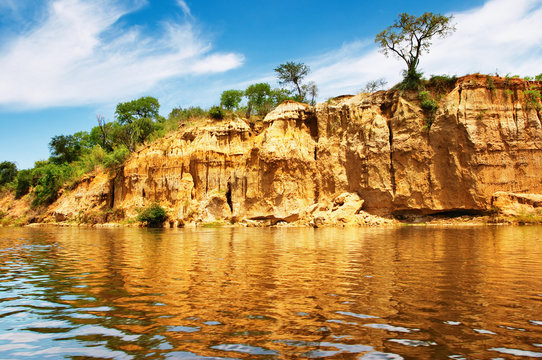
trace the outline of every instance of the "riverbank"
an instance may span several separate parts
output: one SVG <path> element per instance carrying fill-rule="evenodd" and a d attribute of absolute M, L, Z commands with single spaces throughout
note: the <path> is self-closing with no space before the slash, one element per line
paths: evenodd
<path fill-rule="evenodd" d="M 17 200 L 8 194 L 0 199 L 0 223 L 22 225 L 33 223 L 120 224 L 131 227 L 141 210 L 156 203 L 168 213 L 167 227 L 181 227 L 196 224 L 240 224 L 244 226 L 385 226 L 404 223 L 440 223 L 439 217 L 448 218 L 445 223 L 538 223 L 542 217 L 542 120 L 539 110 L 529 102 L 529 89 L 542 86 L 539 82 L 475 74 L 462 77 L 428 81 L 424 92 L 391 90 L 338 97 L 313 106 L 291 101 L 284 102 L 256 124 L 247 119 L 235 118 L 221 120 L 201 119 L 197 123 L 183 124 L 179 129 L 136 150 L 118 168 L 106 170 L 99 168 L 60 190 L 55 201 L 51 205 L 33 208 L 30 193 Z M 429 113 L 421 99 L 431 95 L 435 105 Z M 462 218 L 466 215 L 484 219 Z"/>

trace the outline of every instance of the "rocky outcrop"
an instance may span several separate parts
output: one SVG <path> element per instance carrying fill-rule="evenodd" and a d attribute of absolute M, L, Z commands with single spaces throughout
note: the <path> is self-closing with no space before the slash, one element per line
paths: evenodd
<path fill-rule="evenodd" d="M 530 84 L 540 88 L 540 84 L 514 79 L 491 78 L 490 84 L 485 76 L 474 75 L 461 78 L 446 91 L 435 88 L 428 89 L 440 105 L 435 113 L 428 113 L 421 108 L 417 92 L 390 91 L 341 97 L 315 106 L 286 101 L 265 117 L 262 132 L 256 133 L 241 119 L 202 123 L 182 129 L 139 150 L 114 174 L 100 174 L 81 183 L 75 190 L 65 193 L 50 209 L 51 216 L 69 219 L 92 208 L 121 209 L 129 217 L 135 216 L 137 209 L 155 201 L 168 208 L 172 224 L 179 225 L 196 221 L 262 222 L 266 223 L 295 222 L 315 225 L 372 224 L 376 222 L 374 215 L 423 214 L 459 211 L 483 212 L 492 208 L 492 195 L 499 191 L 519 193 L 542 193 L 542 124 L 540 111 L 526 100 L 524 91 Z"/>

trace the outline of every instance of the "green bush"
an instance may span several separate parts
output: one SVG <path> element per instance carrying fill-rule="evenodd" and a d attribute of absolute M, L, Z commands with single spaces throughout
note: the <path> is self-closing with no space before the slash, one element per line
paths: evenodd
<path fill-rule="evenodd" d="M 137 220 L 144 223 L 150 227 L 160 227 L 166 221 L 168 217 L 165 209 L 161 207 L 159 203 L 154 203 L 144 208 L 139 210 L 138 213 Z"/>
<path fill-rule="evenodd" d="M 399 84 L 398 88 L 401 90 L 418 90 L 422 84 L 422 78 L 423 74 L 421 72 L 413 71 L 405 71 L 407 70 L 403 71 L 403 77 L 404 75 L 403 81 Z"/>
<path fill-rule="evenodd" d="M 214 106 L 210 108 L 208 113 L 211 118 L 217 120 L 221 120 L 223 119 L 225 115 L 223 110 L 221 107 L 217 106 Z"/>
<path fill-rule="evenodd" d="M 433 75 L 427 82 L 427 86 L 434 89 L 438 93 L 442 93 L 450 91 L 454 88 L 457 81 L 457 76 L 441 75 Z"/>
<path fill-rule="evenodd" d="M 531 109 L 532 108 L 538 111 L 542 111 L 542 105 L 541 101 L 542 99 L 542 95 L 539 89 L 538 89 L 533 85 L 528 89 L 523 91 L 524 97 L 525 95 L 525 100 L 527 109 Z"/>
<path fill-rule="evenodd" d="M 108 154 L 100 145 L 96 145 L 91 148 L 89 152 L 82 155 L 78 165 L 83 169 L 85 173 L 95 170 L 95 168 L 103 164 L 105 159 Z"/>
<path fill-rule="evenodd" d="M 542 73 L 539 74 L 535 76 L 535 81 L 542 81 Z"/>
<path fill-rule="evenodd" d="M 427 91 L 420 91 L 419 94 L 420 106 L 424 111 L 426 115 L 426 122 L 424 126 L 428 131 L 433 124 L 436 111 L 438 108 L 438 104 L 436 100 L 432 98 L 430 93 Z"/>
<path fill-rule="evenodd" d="M 491 91 L 495 91 L 496 88 L 495 83 L 492 77 L 488 75 L 486 77 L 486 88 L 490 90 Z"/>
<path fill-rule="evenodd" d="M 116 148 L 111 152 L 104 157 L 103 162 L 104 167 L 110 170 L 122 165 L 130 153 L 128 149 L 124 146 L 121 146 Z"/>
<path fill-rule="evenodd" d="M 18 199 L 29 193 L 30 189 L 32 185 L 33 176 L 32 175 L 32 170 L 20 170 L 17 175 L 16 181 L 16 185 L 15 196 Z"/>
<path fill-rule="evenodd" d="M 34 207 L 42 205 L 48 205 L 54 202 L 58 196 L 58 192 L 64 183 L 71 178 L 75 169 L 71 166 L 66 164 L 59 165 L 52 163 L 48 163 L 33 170 L 33 176 L 38 177 L 37 183 L 33 191 L 33 197 L 32 206 Z"/>
<path fill-rule="evenodd" d="M 436 100 L 432 98 L 429 92 L 427 91 L 423 91 L 419 92 L 419 99 L 421 103 L 421 108 L 425 111 L 431 113 L 435 113 L 438 108 L 438 104 Z"/>

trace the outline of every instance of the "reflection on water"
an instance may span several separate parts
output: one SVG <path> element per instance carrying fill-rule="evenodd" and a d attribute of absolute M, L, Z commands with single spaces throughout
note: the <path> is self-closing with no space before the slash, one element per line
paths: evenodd
<path fill-rule="evenodd" d="M 542 227 L 419 228 L 407 227 L 396 229 L 237 229 L 172 230 L 44 228 L 40 229 L 0 229 L 0 358 L 35 359 L 51 358 L 180 359 L 215 359 L 338 358 L 342 359 L 487 358 L 542 357 Z"/>

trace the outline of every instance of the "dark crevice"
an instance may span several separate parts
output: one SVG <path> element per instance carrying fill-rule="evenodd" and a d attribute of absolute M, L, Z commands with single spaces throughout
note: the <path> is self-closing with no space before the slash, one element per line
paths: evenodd
<path fill-rule="evenodd" d="M 227 190 L 225 195 L 226 197 L 227 203 L 230 209 L 230 212 L 233 213 L 232 193 L 231 187 L 231 183 L 229 181 L 227 185 Z"/>
<path fill-rule="evenodd" d="M 110 182 L 110 197 L 109 208 L 113 208 L 114 207 L 115 191 L 115 182 L 116 178 Z"/>
<path fill-rule="evenodd" d="M 401 220 L 414 220 L 422 217 L 439 218 L 453 218 L 465 216 L 484 216 L 489 214 L 491 212 L 477 209 L 453 209 L 437 211 L 429 209 L 403 209 L 401 210 L 395 210 L 392 214 L 396 219 Z"/>
<path fill-rule="evenodd" d="M 145 190 L 143 188 L 142 190 L 142 197 L 145 198 L 146 196 Z"/>
<path fill-rule="evenodd" d="M 393 158 L 393 134 L 391 124 L 391 120 L 387 120 L 387 124 L 389 132 L 389 138 L 390 154 L 389 152 L 390 160 L 390 180 L 392 188 L 393 194 L 394 196 L 396 192 L 395 172 Z"/>
<path fill-rule="evenodd" d="M 513 116 L 513 120 L 515 124 L 516 128 L 516 137 L 519 133 L 518 116 L 518 111 L 516 106 L 514 106 L 512 114 Z"/>
<path fill-rule="evenodd" d="M 319 132 L 318 131 L 318 123 L 316 115 L 312 115 L 307 118 L 306 118 L 304 122 L 305 124 L 309 129 L 312 138 L 316 141 L 318 141 Z"/>
<path fill-rule="evenodd" d="M 209 172 L 209 159 L 207 156 L 206 161 L 206 169 L 205 190 L 205 194 L 209 193 L 208 192 L 208 188 Z"/>

